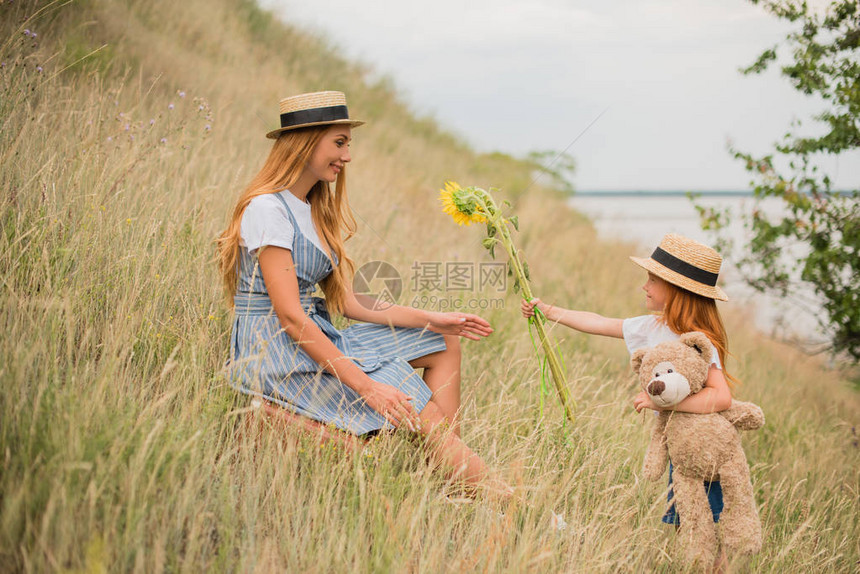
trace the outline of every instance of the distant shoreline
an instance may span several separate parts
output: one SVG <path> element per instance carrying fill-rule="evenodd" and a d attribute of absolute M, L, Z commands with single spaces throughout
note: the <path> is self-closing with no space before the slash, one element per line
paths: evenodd
<path fill-rule="evenodd" d="M 574 191 L 570 197 L 604 197 L 608 198 L 613 197 L 686 197 L 691 194 L 700 197 L 753 197 L 755 193 L 751 190 L 693 190 L 689 191 L 673 190 L 585 190 L 581 191 Z M 851 195 L 851 191 L 842 190 L 831 192 L 840 195 Z"/>

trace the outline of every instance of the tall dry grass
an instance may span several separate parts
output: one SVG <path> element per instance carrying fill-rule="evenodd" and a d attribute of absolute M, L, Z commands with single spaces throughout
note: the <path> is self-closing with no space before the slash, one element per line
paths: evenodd
<path fill-rule="evenodd" d="M 665 483 L 643 483 L 639 473 L 651 417 L 632 413 L 633 381 L 622 344 L 558 331 L 579 411 L 577 425 L 563 429 L 561 412 L 550 399 L 539 422 L 537 367 L 514 294 L 505 295 L 505 307 L 483 311 L 497 330 L 487 341 L 464 344 L 464 437 L 515 485 L 522 499 L 501 515 L 492 505 L 445 496 L 448 490 L 407 437 L 397 435 L 374 441 L 360 454 L 316 445 L 257 417 L 221 378 L 230 324 L 213 259 L 213 243 L 238 192 L 262 161 L 279 96 L 325 88 L 346 90 L 353 115 L 370 121 L 355 134 L 349 189 L 362 229 L 349 248 L 358 262 L 384 258 L 409 277 L 412 262 L 487 262 L 476 229 L 456 228 L 436 206 L 436 189 L 445 178 L 521 192 L 532 178 L 532 166 L 508 158 L 478 155 L 427 119 L 416 119 L 388 85 L 368 83 L 365 69 L 344 60 L 321 40 L 279 24 L 250 2 L 237 0 L 91 2 L 0 2 L 0 235 L 0 458 L 0 571 L 463 571 L 684 571 L 675 560 L 672 533 L 659 523 Z M 843 374 L 754 332 L 744 311 L 725 306 L 737 374 L 746 382 L 736 393 L 763 406 L 768 426 L 744 438 L 765 531 L 763 553 L 734 563 L 741 572 L 856 571 L 860 559 L 858 422 L 860 402 Z M 587 221 L 564 208 L 563 199 L 537 187 L 514 199 L 537 291 L 546 299 L 622 317 L 639 313 L 641 272 L 625 261 L 633 246 L 599 242 Z M 551 512 L 561 513 L 569 524 L 562 532 L 550 527 Z M 465 303 L 476 294 L 453 294 Z"/>

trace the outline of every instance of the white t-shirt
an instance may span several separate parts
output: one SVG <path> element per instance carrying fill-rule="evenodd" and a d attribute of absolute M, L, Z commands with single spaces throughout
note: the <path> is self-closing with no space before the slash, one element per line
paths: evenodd
<path fill-rule="evenodd" d="M 252 254 L 261 247 L 266 245 L 292 249 L 294 230 L 287 211 L 276 195 L 279 195 L 285 199 L 303 235 L 325 252 L 312 220 L 310 204 L 299 199 L 288 190 L 284 190 L 275 194 L 266 194 L 253 198 L 243 213 L 240 226 L 240 244 Z"/>
<path fill-rule="evenodd" d="M 654 315 L 647 315 L 624 319 L 622 325 L 623 338 L 631 355 L 638 349 L 653 347 L 663 342 L 678 340 L 680 337 Z M 711 343 L 712 357 L 711 363 L 718 368 L 722 369 L 718 353 L 716 347 Z"/>

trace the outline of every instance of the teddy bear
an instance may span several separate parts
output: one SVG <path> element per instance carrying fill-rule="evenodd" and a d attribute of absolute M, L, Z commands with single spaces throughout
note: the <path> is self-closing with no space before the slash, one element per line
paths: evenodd
<path fill-rule="evenodd" d="M 746 458 L 741 445 L 739 430 L 758 430 L 764 423 L 763 411 L 755 404 L 733 400 L 730 409 L 719 413 L 698 414 L 667 410 L 659 412 L 644 462 L 644 476 L 651 480 L 659 480 L 670 458 L 673 465 L 674 501 L 681 520 L 678 534 L 688 561 L 711 565 L 717 552 L 717 535 L 703 482 L 720 479 L 725 505 L 720 518 L 720 538 L 729 552 L 754 553 L 760 550 L 762 542 L 762 529 L 755 502 Z M 670 408 L 703 388 L 706 381 L 714 350 L 708 337 L 699 331 L 682 334 L 678 340 L 659 344 L 653 348 L 636 350 L 630 361 L 644 389 L 656 406 Z"/>

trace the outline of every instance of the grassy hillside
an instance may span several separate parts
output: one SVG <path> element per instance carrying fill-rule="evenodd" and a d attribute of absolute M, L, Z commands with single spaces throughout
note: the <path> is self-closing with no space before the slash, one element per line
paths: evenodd
<path fill-rule="evenodd" d="M 516 206 L 537 292 L 544 298 L 621 317 L 641 313 L 640 272 L 626 260 L 632 246 L 597 241 L 593 228 L 549 189 L 527 188 L 534 166 L 502 155 L 479 155 L 430 120 L 415 117 L 389 84 L 369 84 L 367 72 L 320 39 L 278 23 L 251 2 L 239 0 L 92 0 L 76 2 L 0 2 L 0 455 L 0 571 L 377 571 L 677 571 L 672 534 L 659 523 L 665 483 L 645 483 L 639 473 L 652 417 L 632 412 L 633 383 L 623 344 L 558 331 L 579 410 L 576 426 L 562 429 L 560 411 L 552 400 L 538 422 L 537 366 L 515 295 L 505 294 L 502 307 L 482 311 L 497 330 L 487 341 L 464 344 L 464 437 L 511 481 L 525 501 L 499 515 L 491 505 L 445 497 L 446 486 L 405 436 L 374 441 L 361 455 L 314 446 L 248 411 L 248 403 L 225 385 L 222 374 L 231 319 L 220 292 L 212 245 L 238 192 L 263 161 L 280 96 L 331 88 L 347 92 L 352 115 L 369 121 L 355 133 L 349 192 L 361 227 L 349 250 L 358 263 L 380 258 L 397 266 L 407 283 L 404 300 L 420 296 L 408 285 L 413 262 L 488 262 L 477 229 L 456 227 L 438 208 L 435 192 L 445 179 L 505 189 Z M 765 530 L 765 548 L 759 556 L 737 563 L 740 569 L 772 572 L 855 571 L 860 559 L 860 451 L 855 427 L 860 420 L 860 400 L 845 375 L 751 331 L 745 310 L 724 306 L 737 361 L 729 366 L 746 382 L 735 394 L 762 405 L 769 423 L 744 439 Z M 445 293 L 445 301 L 500 297 L 491 293 Z M 562 513 L 570 526 L 560 533 L 549 527 L 551 511 Z"/>

